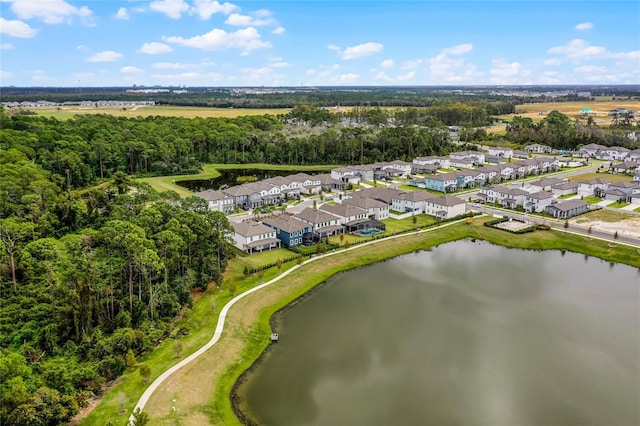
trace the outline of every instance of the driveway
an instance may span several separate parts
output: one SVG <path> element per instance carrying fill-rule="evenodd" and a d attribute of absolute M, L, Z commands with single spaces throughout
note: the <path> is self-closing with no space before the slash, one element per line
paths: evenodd
<path fill-rule="evenodd" d="M 640 205 L 638 204 L 630 204 L 630 205 L 623 207 L 619 210 L 632 211 L 636 210 L 634 209 L 640 208 Z"/>

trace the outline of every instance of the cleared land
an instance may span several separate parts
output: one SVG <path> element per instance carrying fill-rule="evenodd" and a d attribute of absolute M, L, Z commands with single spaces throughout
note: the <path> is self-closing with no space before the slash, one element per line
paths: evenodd
<path fill-rule="evenodd" d="M 575 219 L 569 221 L 569 222 L 583 227 L 587 227 L 591 226 L 595 229 L 606 232 L 611 233 L 617 232 L 621 235 L 640 238 L 640 216 L 629 213 L 612 211 L 603 209 L 588 213 L 580 216 Z"/>
<path fill-rule="evenodd" d="M 597 125 L 602 127 L 611 125 L 612 117 L 608 115 L 609 111 L 616 108 L 621 108 L 640 111 L 640 101 L 624 100 L 604 100 L 588 101 L 569 102 L 557 102 L 539 103 L 516 105 L 516 114 L 510 114 L 497 116 L 502 119 L 508 121 L 515 116 L 520 116 L 532 118 L 536 122 L 540 121 L 546 117 L 550 111 L 556 110 L 572 118 L 579 117 L 578 113 L 584 108 L 590 108 L 592 117 Z M 504 134 L 506 125 L 502 124 L 488 127 L 486 132 L 491 133 Z"/>
<path fill-rule="evenodd" d="M 612 182 L 632 182 L 632 176 L 621 174 L 597 173 L 593 172 L 591 173 L 586 173 L 573 176 L 569 179 L 573 182 L 584 181 L 598 178 L 604 180 Z"/>
<path fill-rule="evenodd" d="M 111 106 L 89 107 L 68 107 L 36 108 L 30 109 L 39 115 L 47 117 L 52 117 L 61 120 L 65 120 L 79 114 L 108 114 L 120 117 L 131 117 L 164 116 L 194 118 L 199 117 L 224 117 L 231 118 L 248 115 L 273 115 L 286 114 L 291 110 L 288 108 L 279 109 L 245 108 L 217 108 L 195 107 L 161 106 L 143 106 L 121 107 Z"/>

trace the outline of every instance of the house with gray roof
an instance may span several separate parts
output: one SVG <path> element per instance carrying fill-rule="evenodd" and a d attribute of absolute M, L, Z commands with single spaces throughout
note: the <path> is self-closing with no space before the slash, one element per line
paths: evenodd
<path fill-rule="evenodd" d="M 537 213 L 544 212 L 547 206 L 551 205 L 555 200 L 552 193 L 544 191 L 527 194 L 525 197 L 524 207 L 525 211 L 530 213 L 535 212 Z"/>
<path fill-rule="evenodd" d="M 437 196 L 425 191 L 417 191 L 413 191 L 403 192 L 397 195 L 392 198 L 391 208 L 395 211 L 403 213 L 411 212 L 416 213 L 425 213 L 425 205 L 426 201 Z"/>
<path fill-rule="evenodd" d="M 360 196 L 355 196 L 357 197 L 343 199 L 341 204 L 347 204 L 355 206 L 365 210 L 368 217 L 379 221 L 385 219 L 389 218 L 390 203 L 388 204 L 385 202 L 378 199 Z"/>
<path fill-rule="evenodd" d="M 368 218 L 367 211 L 364 209 L 355 205 L 350 204 L 346 203 L 340 204 L 323 204 L 318 208 L 339 217 L 341 225 L 346 225 L 354 221 L 358 221 Z"/>
<path fill-rule="evenodd" d="M 459 216 L 464 215 L 466 211 L 466 202 L 458 197 L 449 194 L 432 198 L 425 201 L 425 213 L 436 217 L 442 220 L 450 219 Z"/>
<path fill-rule="evenodd" d="M 293 247 L 303 244 L 303 235 L 313 232 L 313 228 L 312 225 L 299 219 L 294 216 L 283 214 L 276 217 L 263 219 L 263 224 L 275 230 L 276 239 L 277 237 L 285 247 Z"/>
<path fill-rule="evenodd" d="M 260 252 L 280 247 L 280 240 L 276 238 L 275 230 L 260 223 L 252 220 L 238 223 L 232 223 L 234 230 L 234 245 L 241 250 L 250 253 Z"/>
<path fill-rule="evenodd" d="M 322 238 L 343 233 L 344 227 L 340 222 L 340 218 L 326 211 L 318 209 L 306 208 L 302 211 L 295 215 L 297 218 L 311 225 L 312 227 L 312 232 L 318 235 Z"/>
<path fill-rule="evenodd" d="M 545 210 L 547 214 L 559 219 L 568 219 L 572 217 L 576 216 L 580 214 L 587 213 L 590 209 L 590 204 L 585 201 L 576 199 L 572 200 L 561 201 L 547 206 Z"/>
<path fill-rule="evenodd" d="M 226 214 L 232 212 L 235 208 L 235 198 L 221 192 L 211 189 L 207 190 L 195 193 L 194 196 L 200 198 L 204 199 L 207 203 L 210 210 L 222 212 Z"/>
<path fill-rule="evenodd" d="M 551 191 L 553 195 L 557 197 L 572 194 L 577 194 L 579 183 L 577 182 L 566 182 L 551 186 Z"/>

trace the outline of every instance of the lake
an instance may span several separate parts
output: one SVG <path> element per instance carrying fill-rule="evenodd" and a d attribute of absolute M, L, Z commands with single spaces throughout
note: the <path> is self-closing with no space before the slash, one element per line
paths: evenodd
<path fill-rule="evenodd" d="M 287 176 L 298 173 L 305 173 L 310 175 L 314 175 L 320 173 L 327 173 L 327 171 L 311 171 L 289 170 L 275 170 L 253 169 L 219 169 L 220 176 L 211 179 L 193 180 L 176 180 L 176 184 L 195 192 L 211 189 L 217 190 L 224 186 L 232 186 L 248 182 L 258 181 L 277 176 Z"/>
<path fill-rule="evenodd" d="M 549 251 L 540 252 L 510 249 L 483 242 L 462 241 L 439 246 L 431 252 L 414 253 L 337 275 L 301 302 L 281 314 L 277 319 L 280 341 L 272 346 L 238 389 L 239 407 L 253 420 L 265 425 L 560 425 L 639 425 L 640 421 L 640 270 L 569 252 Z"/>

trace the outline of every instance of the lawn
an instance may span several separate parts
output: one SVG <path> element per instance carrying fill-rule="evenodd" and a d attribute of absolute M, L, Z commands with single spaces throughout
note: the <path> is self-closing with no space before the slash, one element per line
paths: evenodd
<path fill-rule="evenodd" d="M 275 263 L 279 260 L 291 259 L 293 257 L 297 256 L 298 254 L 285 248 L 276 249 L 264 252 L 245 256 L 238 260 L 238 261 L 250 266 L 255 267 L 260 267 L 266 265 Z"/>
<path fill-rule="evenodd" d="M 636 212 L 640 212 L 640 207 L 633 210 Z"/>
<path fill-rule="evenodd" d="M 82 107 L 78 106 L 45 108 L 33 108 L 32 110 L 40 116 L 51 117 L 61 120 L 65 120 L 80 114 L 107 114 L 120 117 L 129 117 L 166 116 L 192 118 L 201 117 L 222 117 L 231 118 L 248 115 L 273 115 L 286 114 L 291 110 L 287 108 L 279 109 L 258 109 L 224 108 L 190 107 L 170 106 L 157 106 L 121 107 L 112 106 L 90 107 Z"/>
<path fill-rule="evenodd" d="M 558 197 L 558 199 L 562 199 L 562 200 L 571 198 L 572 197 L 578 194 L 576 193 L 573 193 L 564 195 Z"/>
<path fill-rule="evenodd" d="M 593 196 L 584 196 L 582 199 L 587 202 L 591 204 L 596 204 L 602 201 L 602 198 L 597 197 Z"/>
<path fill-rule="evenodd" d="M 571 177 L 572 182 L 580 181 L 584 181 L 598 178 L 604 180 L 612 182 L 632 182 L 632 176 L 621 174 L 597 173 L 593 172 L 591 173 L 586 173 L 578 175 Z"/>
<path fill-rule="evenodd" d="M 607 207 L 616 208 L 622 208 L 627 206 L 631 204 L 627 202 L 614 202 L 612 203 L 607 205 Z"/>
<path fill-rule="evenodd" d="M 438 222 L 438 221 L 435 217 L 424 214 L 418 214 L 420 215 L 413 216 L 403 219 L 385 219 L 381 221 L 386 225 L 386 229 L 385 234 L 393 234 L 407 231 L 412 230 L 418 227 L 423 227 L 431 225 Z M 415 217 L 416 224 L 412 223 Z"/>

